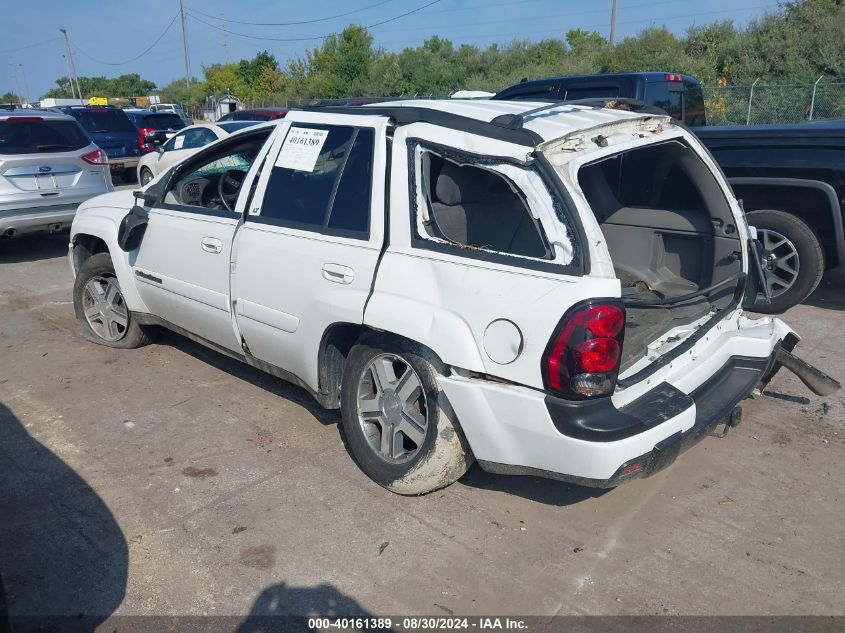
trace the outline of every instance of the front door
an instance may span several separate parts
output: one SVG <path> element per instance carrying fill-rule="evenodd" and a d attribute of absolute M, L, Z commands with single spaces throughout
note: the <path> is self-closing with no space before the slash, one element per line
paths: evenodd
<path fill-rule="evenodd" d="M 237 204 L 242 185 L 251 181 L 255 159 L 273 128 L 223 142 L 181 165 L 168 180 L 160 200 L 150 210 L 146 231 L 136 256 L 130 259 L 140 295 L 153 314 L 208 341 L 239 352 L 241 348 L 231 317 L 229 298 L 231 247 L 234 234 L 241 217 Z"/>
<path fill-rule="evenodd" d="M 298 111 L 287 118 L 267 158 L 254 199 L 235 240 L 233 288 L 237 324 L 251 354 L 298 376 L 314 389 L 318 388 L 317 369 L 319 347 L 325 330 L 335 323 L 360 324 L 383 241 L 386 144 L 386 118 L 321 114 L 319 124 L 310 122 L 315 115 Z"/>

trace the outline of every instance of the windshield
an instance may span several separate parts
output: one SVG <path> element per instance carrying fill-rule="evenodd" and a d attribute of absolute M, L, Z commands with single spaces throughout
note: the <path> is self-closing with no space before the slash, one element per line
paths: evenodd
<path fill-rule="evenodd" d="M 260 121 L 225 121 L 218 123 L 218 126 L 225 131 L 230 134 L 239 130 L 256 125 Z"/>
<path fill-rule="evenodd" d="M 45 120 L 35 117 L 13 117 L 0 122 L 0 154 L 23 154 L 70 151 L 78 150 L 90 144 L 90 140 L 75 121 L 65 120 Z"/>
<path fill-rule="evenodd" d="M 134 132 L 136 131 L 134 126 L 125 113 L 119 110 L 102 108 L 104 109 L 72 110 L 67 112 L 77 120 L 87 132 L 99 133 L 116 132 Z"/>

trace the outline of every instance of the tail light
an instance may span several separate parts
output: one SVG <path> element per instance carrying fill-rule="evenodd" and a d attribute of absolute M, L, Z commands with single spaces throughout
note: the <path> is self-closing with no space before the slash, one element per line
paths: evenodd
<path fill-rule="evenodd" d="M 14 116 L 6 118 L 8 122 L 24 122 L 43 121 L 43 117 L 37 116 Z"/>
<path fill-rule="evenodd" d="M 665 80 L 668 82 L 683 82 L 684 79 L 683 75 L 675 73 L 665 73 Z"/>
<path fill-rule="evenodd" d="M 153 128 L 139 128 L 139 137 L 138 141 L 141 152 L 149 152 L 155 150 L 155 145 L 152 137 L 156 136 L 157 130 Z"/>
<path fill-rule="evenodd" d="M 108 158 L 106 154 L 99 148 L 80 157 L 83 158 L 81 159 L 93 165 L 108 165 Z"/>
<path fill-rule="evenodd" d="M 625 323 L 625 311 L 622 302 L 609 300 L 597 302 L 593 301 L 577 305 L 568 311 L 560 322 L 543 356 L 543 370 L 545 386 L 549 390 L 571 399 L 581 399 L 612 394 L 615 387 L 620 365 Z"/>

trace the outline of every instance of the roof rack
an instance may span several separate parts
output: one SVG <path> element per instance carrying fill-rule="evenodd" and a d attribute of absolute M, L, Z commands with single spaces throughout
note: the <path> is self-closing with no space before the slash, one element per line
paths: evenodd
<path fill-rule="evenodd" d="M 522 130 L 525 119 L 529 116 L 549 110 L 559 106 L 569 105 L 586 106 L 601 109 L 611 107 L 617 104 L 629 107 L 612 109 L 624 109 L 652 114 L 669 115 L 663 110 L 639 100 L 627 98 L 608 97 L 606 98 L 592 98 L 551 102 L 539 107 L 520 113 L 504 114 L 496 117 L 491 121 L 491 125 L 513 130 Z"/>
<path fill-rule="evenodd" d="M 383 116 L 390 118 L 396 125 L 405 125 L 413 123 L 422 122 L 481 135 L 529 147 L 534 147 L 545 140 L 534 131 L 520 127 L 512 128 L 492 124 L 485 121 L 437 109 L 418 106 L 375 105 L 359 106 L 316 106 L 302 107 L 301 109 L 340 114 Z"/>

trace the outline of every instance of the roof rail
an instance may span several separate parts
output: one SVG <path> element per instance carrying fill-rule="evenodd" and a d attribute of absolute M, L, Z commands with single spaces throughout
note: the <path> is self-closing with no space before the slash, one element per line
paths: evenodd
<path fill-rule="evenodd" d="M 641 112 L 652 114 L 669 115 L 666 111 L 636 99 L 613 97 L 605 98 L 592 98 L 551 102 L 544 105 L 524 112 L 499 115 L 492 120 L 490 124 L 508 129 L 517 130 L 522 129 L 526 117 L 564 105 L 572 105 L 587 106 L 599 109 L 606 108 Z"/>

